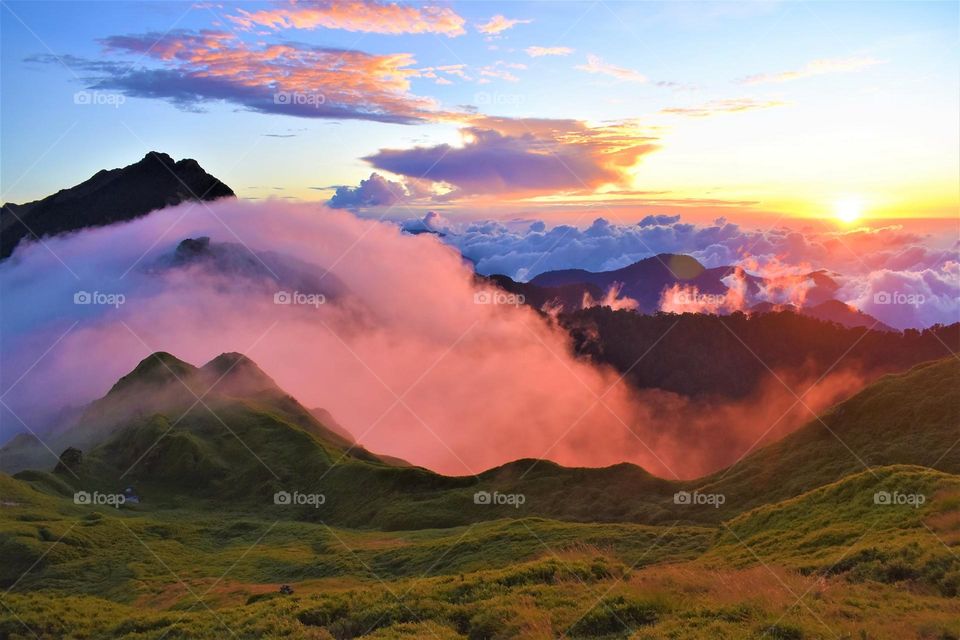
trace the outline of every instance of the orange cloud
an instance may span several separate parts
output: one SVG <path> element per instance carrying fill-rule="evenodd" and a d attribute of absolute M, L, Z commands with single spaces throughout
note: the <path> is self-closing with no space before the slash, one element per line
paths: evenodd
<path fill-rule="evenodd" d="M 205 100 L 222 100 L 238 103 L 259 111 L 309 117 L 351 118 L 398 122 L 412 122 L 441 116 L 434 100 L 410 94 L 410 78 L 421 73 L 410 66 L 416 62 L 410 53 L 375 55 L 353 50 L 333 49 L 286 43 L 251 46 L 229 33 L 210 31 L 196 33 L 179 31 L 163 35 L 115 36 L 102 41 L 111 50 L 135 53 L 169 63 L 166 69 L 124 69 L 112 76 L 101 80 L 101 85 L 121 90 L 131 95 L 166 98 L 182 106 L 193 106 Z"/>
<path fill-rule="evenodd" d="M 643 156 L 659 148 L 656 138 L 650 136 L 634 122 L 623 122 L 591 127 L 582 121 L 554 119 L 518 119 L 478 116 L 462 129 L 464 144 L 460 148 L 445 144 L 431 147 L 415 147 L 411 149 L 381 149 L 378 153 L 364 158 L 376 168 L 396 174 L 450 186 L 453 190 L 446 197 L 451 198 L 489 194 L 506 194 L 523 197 L 563 193 L 590 193 L 605 185 L 627 185 L 633 180 L 630 171 Z"/>
<path fill-rule="evenodd" d="M 465 20 L 450 8 L 431 6 L 420 7 L 404 4 L 380 2 L 376 0 L 322 0 L 302 3 L 292 1 L 289 8 L 272 9 L 250 12 L 240 9 L 238 16 L 228 16 L 230 20 L 245 29 L 261 26 L 276 30 L 293 28 L 310 30 L 318 28 L 339 29 L 348 31 L 387 34 L 409 34 L 432 33 L 453 37 L 465 34 L 464 24 Z"/>
<path fill-rule="evenodd" d="M 881 63 L 881 61 L 870 57 L 851 57 L 847 58 L 823 59 L 812 61 L 799 70 L 786 71 L 773 74 L 758 74 L 749 76 L 740 80 L 741 84 L 752 85 L 770 83 L 781 83 L 826 74 L 855 72 Z"/>
<path fill-rule="evenodd" d="M 618 66 L 604 62 L 602 58 L 594 54 L 587 54 L 587 64 L 581 65 L 574 67 L 579 70 L 594 74 L 606 75 L 623 81 L 643 83 L 647 81 L 646 77 L 638 71 Z"/>
<path fill-rule="evenodd" d="M 477 25 L 477 30 L 482 33 L 490 36 L 498 34 L 509 29 L 518 24 L 527 24 L 532 22 L 532 20 L 512 19 L 507 18 L 503 15 L 497 14 L 484 24 Z"/>

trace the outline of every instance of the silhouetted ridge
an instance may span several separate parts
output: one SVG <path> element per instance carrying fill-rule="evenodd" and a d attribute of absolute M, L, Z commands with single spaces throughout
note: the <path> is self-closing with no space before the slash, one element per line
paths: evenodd
<path fill-rule="evenodd" d="M 155 210 L 190 200 L 212 201 L 219 198 L 236 196 L 232 190 L 215 177 L 209 174 L 193 159 L 174 160 L 165 153 L 150 151 L 139 162 L 122 168 L 99 171 L 86 181 L 42 199 L 24 204 L 5 203 L 0 211 L 0 259 L 9 257 L 23 238 L 36 239 L 86 228 L 105 226 L 134 219 Z"/>

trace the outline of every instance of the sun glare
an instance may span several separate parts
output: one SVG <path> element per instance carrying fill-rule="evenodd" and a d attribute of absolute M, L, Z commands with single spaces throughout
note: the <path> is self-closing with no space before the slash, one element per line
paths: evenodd
<path fill-rule="evenodd" d="M 861 199 L 853 197 L 837 200 L 834 205 L 834 217 L 839 221 L 843 223 L 848 224 L 855 222 L 862 216 L 863 206 Z"/>

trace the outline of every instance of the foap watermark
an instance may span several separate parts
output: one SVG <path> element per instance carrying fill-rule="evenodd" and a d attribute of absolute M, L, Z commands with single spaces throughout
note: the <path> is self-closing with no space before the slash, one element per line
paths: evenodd
<path fill-rule="evenodd" d="M 296 490 L 292 492 L 284 491 L 279 491 L 274 494 L 273 499 L 275 505 L 286 506 L 311 506 L 317 509 L 326 502 L 325 495 L 320 493 L 303 493 Z"/>
<path fill-rule="evenodd" d="M 481 304 L 520 306 L 525 303 L 525 296 L 521 294 L 515 294 L 502 291 L 479 291 L 474 294 L 474 304 Z"/>
<path fill-rule="evenodd" d="M 292 305 L 311 306 L 318 308 L 326 302 L 326 298 L 324 294 L 318 293 L 307 293 L 296 291 L 292 292 L 282 291 L 278 291 L 273 295 L 274 304 L 283 305 Z"/>
<path fill-rule="evenodd" d="M 726 502 L 725 494 L 715 493 L 701 493 L 697 491 L 692 492 L 682 491 L 674 493 L 673 500 L 674 504 L 679 505 L 694 505 L 698 506 L 707 505 L 718 508 Z"/>
<path fill-rule="evenodd" d="M 906 305 L 918 307 L 926 302 L 926 298 L 923 294 L 911 293 L 905 293 L 897 291 L 879 291 L 874 293 L 873 302 L 878 305 Z"/>
<path fill-rule="evenodd" d="M 273 98 L 274 104 L 289 106 L 303 106 L 312 107 L 317 109 L 324 105 L 326 101 L 324 94 L 317 92 L 284 91 L 274 93 Z"/>
<path fill-rule="evenodd" d="M 926 498 L 924 494 L 918 493 L 904 493 L 897 491 L 890 492 L 886 491 L 879 491 L 874 493 L 874 504 L 884 506 L 909 506 L 916 509 L 925 504 Z"/>
<path fill-rule="evenodd" d="M 673 303 L 679 305 L 693 305 L 711 307 L 721 307 L 725 305 L 727 298 L 725 294 L 720 294 L 702 293 L 698 291 L 693 291 L 681 290 L 673 293 Z"/>
<path fill-rule="evenodd" d="M 477 92 L 474 96 L 474 104 L 478 105 L 497 106 L 518 106 L 526 103 L 526 96 L 522 94 L 493 92 Z"/>
<path fill-rule="evenodd" d="M 122 493 L 110 494 L 101 493 L 97 491 L 91 492 L 84 491 L 74 492 L 73 502 L 78 505 L 93 506 L 111 506 L 117 509 L 126 502 L 126 496 Z"/>
<path fill-rule="evenodd" d="M 85 90 L 73 93 L 73 101 L 75 105 L 108 106 L 118 108 L 125 103 L 126 97 L 121 93 L 92 90 Z"/>
<path fill-rule="evenodd" d="M 120 293 L 110 293 L 95 291 L 91 292 L 85 291 L 78 291 L 74 293 L 73 300 L 74 304 L 81 305 L 100 305 L 113 306 L 117 308 L 125 303 L 126 299 L 124 294 Z"/>
<path fill-rule="evenodd" d="M 496 491 L 491 492 L 485 491 L 476 491 L 473 496 L 474 504 L 481 505 L 510 505 L 517 509 L 526 502 L 525 494 L 507 494 Z"/>

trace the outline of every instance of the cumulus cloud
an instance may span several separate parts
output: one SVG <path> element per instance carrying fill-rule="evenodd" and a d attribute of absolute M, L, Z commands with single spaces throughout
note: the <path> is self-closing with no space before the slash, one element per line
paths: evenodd
<path fill-rule="evenodd" d="M 894 328 L 926 327 L 936 323 L 946 324 L 960 321 L 960 262 L 949 260 L 932 268 L 899 270 L 883 269 L 872 272 L 865 278 L 850 278 L 839 292 L 842 297 L 861 310 L 881 319 Z"/>
<path fill-rule="evenodd" d="M 485 194 L 532 194 L 592 190 L 606 184 L 624 184 L 629 180 L 628 171 L 645 155 L 657 149 L 656 140 L 629 123 L 611 124 L 593 127 L 577 120 L 513 119 L 484 117 L 475 119 L 471 126 L 462 129 L 464 144 L 460 148 L 448 144 L 408 149 L 384 149 L 364 159 L 376 168 L 396 174 L 451 185 L 455 190 L 454 196 Z"/>
<path fill-rule="evenodd" d="M 628 460 L 663 476 L 693 476 L 733 461 L 773 424 L 778 435 L 812 417 L 802 408 L 777 421 L 796 400 L 777 382 L 741 403 L 701 406 L 671 394 L 633 391 L 615 371 L 574 357 L 567 333 L 524 305 L 477 303 L 494 299 L 459 256 L 433 234 L 405 235 L 395 225 L 362 219 L 342 210 L 279 202 L 220 201 L 205 207 L 181 205 L 126 223 L 19 245 L 13 257 L 0 264 L 0 285 L 3 291 L 0 380 L 8 405 L 30 426 L 39 413 L 94 400 L 152 351 L 164 350 L 197 365 L 230 350 L 245 353 L 281 386 L 308 407 L 324 407 L 366 447 L 447 473 L 468 474 L 521 457 L 544 457 L 574 466 L 601 466 Z M 181 239 L 207 236 L 229 262 L 170 260 Z M 833 374 L 804 399 L 814 411 L 851 389 L 850 381 Z M 318 291 L 329 295 L 325 304 L 276 304 L 274 295 L 279 288 L 307 296 Z M 123 304 L 73 303 L 78 290 L 125 296 Z M 4 440 L 25 427 L 3 413 Z M 796 372 L 780 374 L 793 388 L 801 387 Z"/>
<path fill-rule="evenodd" d="M 739 83 L 751 85 L 770 83 L 782 83 L 810 77 L 828 74 L 856 72 L 881 63 L 881 61 L 871 57 L 849 57 L 847 58 L 821 59 L 812 61 L 800 69 L 770 74 L 755 74 L 741 79 Z"/>
<path fill-rule="evenodd" d="M 571 47 L 555 46 L 551 47 L 535 46 L 530 46 L 524 50 L 530 57 L 559 56 L 565 56 L 570 54 L 574 51 Z"/>
<path fill-rule="evenodd" d="M 343 208 L 352 209 L 381 206 L 391 206 L 408 200 L 414 195 L 404 183 L 391 181 L 376 173 L 372 173 L 368 179 L 360 181 L 358 187 L 339 186 L 329 201 L 328 206 L 335 208 Z"/>
<path fill-rule="evenodd" d="M 101 42 L 113 54 L 136 54 L 135 66 L 71 59 L 71 66 L 86 70 L 92 88 L 119 91 L 131 96 L 166 100 L 184 109 L 200 109 L 208 102 L 221 101 L 242 106 L 255 111 L 313 118 L 359 119 L 401 123 L 419 122 L 439 117 L 435 100 L 410 93 L 410 78 L 419 74 L 412 66 L 416 60 L 408 53 L 377 55 L 360 51 L 295 44 L 248 44 L 230 32 L 205 30 L 198 32 L 175 30 L 164 34 L 154 33 L 104 38 Z M 160 66 L 136 66 L 140 60 L 150 60 Z M 38 61 L 56 62 L 55 56 L 38 56 Z"/>
<path fill-rule="evenodd" d="M 481 33 L 491 36 L 497 35 L 519 24 L 527 24 L 533 21 L 529 19 L 513 19 L 507 18 L 500 14 L 496 14 L 491 19 L 484 23 L 477 25 L 477 30 Z"/>
<path fill-rule="evenodd" d="M 642 83 L 647 81 L 647 77 L 635 70 L 611 64 L 604 61 L 601 57 L 594 54 L 588 54 L 586 64 L 576 66 L 575 69 L 587 72 L 587 73 L 605 75 L 622 81 Z"/>
<path fill-rule="evenodd" d="M 389 3 L 372 0 L 313 0 L 305 2 L 289 2 L 287 6 L 251 12 L 238 8 L 238 15 L 226 16 L 233 22 L 243 29 L 265 27 L 273 30 L 288 29 L 314 29 L 321 28 L 380 34 L 413 34 L 430 33 L 453 37 L 465 34 L 464 19 L 448 7 L 428 6 L 418 7 L 403 3 Z"/>

